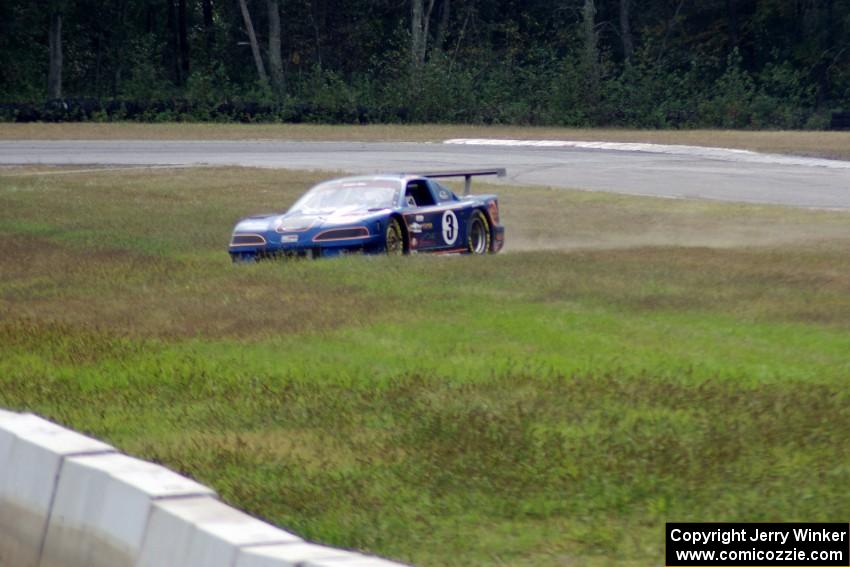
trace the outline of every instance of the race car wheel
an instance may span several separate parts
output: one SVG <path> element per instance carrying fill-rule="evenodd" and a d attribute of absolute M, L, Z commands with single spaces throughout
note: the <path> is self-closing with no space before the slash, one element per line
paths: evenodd
<path fill-rule="evenodd" d="M 385 234 L 385 247 L 387 255 L 402 255 L 404 252 L 404 240 L 401 227 L 397 219 L 393 218 L 388 224 Z"/>
<path fill-rule="evenodd" d="M 469 253 L 477 255 L 485 254 L 490 248 L 490 229 L 488 221 L 481 211 L 475 211 L 470 218 L 468 233 L 468 249 Z"/>

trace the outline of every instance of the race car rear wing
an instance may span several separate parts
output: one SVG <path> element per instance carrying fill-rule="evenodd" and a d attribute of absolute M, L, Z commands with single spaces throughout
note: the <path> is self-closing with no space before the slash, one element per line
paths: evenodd
<path fill-rule="evenodd" d="M 464 191 L 464 195 L 469 195 L 471 186 L 471 178 L 475 176 L 491 176 L 504 177 L 506 174 L 506 168 L 494 168 L 490 169 L 466 170 L 453 170 L 419 173 L 422 177 L 436 178 L 464 177 L 465 182 Z"/>

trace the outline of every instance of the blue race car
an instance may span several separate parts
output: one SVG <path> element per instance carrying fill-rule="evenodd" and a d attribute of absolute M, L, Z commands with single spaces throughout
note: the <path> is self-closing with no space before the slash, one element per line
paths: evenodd
<path fill-rule="evenodd" d="M 287 212 L 253 216 L 240 220 L 234 229 L 228 250 L 234 262 L 255 260 L 285 256 L 303 256 L 312 257 L 333 256 L 352 252 L 398 254 L 426 252 L 483 254 L 499 252 L 504 245 L 504 228 L 500 223 L 497 195 L 469 195 L 469 189 L 472 176 L 491 175 L 505 176 L 504 169 L 414 174 L 387 174 L 342 178 L 322 182 L 308 191 Z M 465 194 L 461 197 L 433 179 L 448 177 L 465 177 Z"/>

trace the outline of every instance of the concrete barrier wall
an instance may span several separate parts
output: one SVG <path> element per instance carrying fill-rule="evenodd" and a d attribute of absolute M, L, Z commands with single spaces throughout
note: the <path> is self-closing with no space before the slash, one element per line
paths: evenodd
<path fill-rule="evenodd" d="M 111 446 L 78 434 L 31 414 L 5 414 L 0 419 L 0 504 L 0 565 L 12 565 L 24 567 L 37 566 L 42 545 L 61 468 L 65 459 L 73 455 L 96 454 L 108 454 L 116 452 Z"/>
<path fill-rule="evenodd" d="M 301 567 L 307 564 L 320 565 L 322 561 L 336 560 L 346 562 L 353 561 L 363 556 L 329 547 L 303 542 L 305 543 L 267 546 L 241 549 L 236 561 L 236 567 Z"/>
<path fill-rule="evenodd" d="M 21 567 L 120 567 L 124 566 L 191 567 L 392 567 L 400 564 L 354 552 L 309 543 L 288 532 L 251 517 L 218 501 L 213 490 L 162 467 L 121 454 L 109 445 L 61 427 L 32 414 L 21 414 L 0 409 L 0 564 Z"/>
<path fill-rule="evenodd" d="M 239 547 L 266 544 L 284 544 L 302 542 L 300 538 L 229 507 L 210 496 L 155 502 L 138 565 L 148 567 L 157 567 L 163 565 L 194 565 L 208 567 L 233 567 Z"/>
<path fill-rule="evenodd" d="M 392 567 L 400 564 L 375 557 L 304 542 L 299 544 L 251 547 L 241 549 L 237 558 L 235 567 Z"/>
<path fill-rule="evenodd" d="M 153 504 L 156 499 L 174 498 L 214 494 L 212 490 L 162 467 L 121 454 L 115 453 L 106 455 L 72 457 L 65 460 L 57 488 L 41 560 L 41 567 L 132 567 L 138 559 Z"/>

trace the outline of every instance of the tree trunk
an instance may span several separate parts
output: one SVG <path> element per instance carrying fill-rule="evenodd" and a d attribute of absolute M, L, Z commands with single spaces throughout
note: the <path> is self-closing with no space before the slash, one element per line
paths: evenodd
<path fill-rule="evenodd" d="M 835 12 L 834 0 L 825 0 L 824 5 L 820 7 L 817 19 L 819 26 L 824 28 L 819 36 L 818 61 L 814 68 L 817 80 L 816 104 L 820 107 L 829 97 L 832 89 L 831 70 L 841 56 L 844 50 L 838 50 L 836 44 L 836 23 L 841 26 L 841 18 Z"/>
<path fill-rule="evenodd" d="M 284 89 L 284 76 L 282 59 L 281 54 L 281 39 L 280 10 L 278 0 L 267 0 L 268 15 L 269 23 L 269 34 L 268 53 L 270 70 L 273 88 L 277 94 L 281 94 Z"/>
<path fill-rule="evenodd" d="M 435 0 L 428 0 L 428 7 L 424 17 L 422 39 L 420 60 L 424 62 L 429 36 L 429 30 L 430 26 L 431 16 L 435 2 Z"/>
<path fill-rule="evenodd" d="M 634 52 L 634 47 L 629 18 L 630 6 L 631 0 L 620 0 L 620 29 L 624 55 L 624 59 L 627 63 L 632 59 Z"/>
<path fill-rule="evenodd" d="M 107 61 L 114 60 L 114 67 L 110 73 L 111 81 L 111 93 L 114 98 L 120 94 L 124 73 L 123 71 L 127 64 L 126 50 L 127 50 L 125 38 L 128 32 L 125 26 L 128 0 L 122 0 L 114 3 L 115 15 L 109 18 L 109 23 L 106 27 L 108 31 L 108 40 L 106 53 Z M 174 25 L 173 20 L 173 11 L 170 6 L 171 0 L 169 0 L 169 5 L 167 25 L 167 29 L 172 30 Z M 177 38 L 173 33 L 168 37 Z M 154 21 L 152 17 L 149 21 L 152 25 Z M 152 26 L 151 30 L 156 29 Z"/>
<path fill-rule="evenodd" d="M 253 56 L 260 81 L 264 83 L 268 83 L 268 77 L 265 70 L 259 47 L 250 15 L 247 5 L 247 0 L 239 0 L 240 7 L 251 47 Z"/>
<path fill-rule="evenodd" d="M 420 44 L 424 42 L 422 35 L 422 22 L 424 11 L 424 0 L 411 0 L 411 57 L 415 66 L 421 65 L 422 62 L 419 57 L 420 49 Z"/>
<path fill-rule="evenodd" d="M 315 51 L 315 55 L 317 63 L 320 68 L 322 67 L 322 58 L 321 35 L 318 13 L 317 4 L 315 0 L 311 0 L 311 4 L 310 19 L 314 34 Z M 326 11 L 322 11 L 322 26 L 323 28 L 326 17 Z"/>
<path fill-rule="evenodd" d="M 60 13 L 55 12 L 50 15 L 49 42 L 49 57 L 48 80 L 48 98 L 53 99 L 61 98 L 62 94 L 62 62 L 63 56 L 62 51 L 61 38 L 62 18 Z"/>
<path fill-rule="evenodd" d="M 448 32 L 448 28 L 450 20 L 450 0 L 442 0 L 441 7 L 440 18 L 434 44 L 436 48 L 441 50 L 445 49 L 445 43 Z"/>
<path fill-rule="evenodd" d="M 202 4 L 203 18 L 203 23 L 207 63 L 211 63 L 213 59 L 214 37 L 213 5 L 211 0 L 203 0 Z"/>
<path fill-rule="evenodd" d="M 188 78 L 190 71 L 190 53 L 188 41 L 188 22 L 187 5 L 186 0 L 178 0 L 178 22 L 179 32 L 178 36 L 180 53 L 180 59 L 182 66 L 181 70 L 183 78 Z"/>
<path fill-rule="evenodd" d="M 99 31 L 95 37 L 96 49 L 95 69 L 94 86 L 94 91 L 98 96 L 101 94 L 99 86 L 100 86 L 100 81 L 102 57 L 102 45 L 103 41 L 101 33 Z"/>
<path fill-rule="evenodd" d="M 592 103 L 596 101 L 597 97 L 599 81 L 599 70 L 598 37 L 595 24 L 596 8 L 594 0 L 584 0 L 584 5 L 582 11 L 582 25 L 584 38 L 584 64 L 587 82 L 587 95 L 588 101 Z"/>
<path fill-rule="evenodd" d="M 171 38 L 170 45 L 171 50 L 174 56 L 174 64 L 173 68 L 175 83 L 178 85 L 182 85 L 184 81 L 182 57 L 182 51 L 180 43 L 180 30 L 178 8 L 175 0 L 168 0 L 168 26 Z"/>
<path fill-rule="evenodd" d="M 415 66 L 420 66 L 424 63 L 429 32 L 430 18 L 433 8 L 435 0 L 428 0 L 427 12 L 425 6 L 425 0 L 411 0 L 411 55 Z"/>

